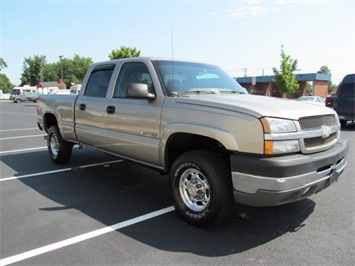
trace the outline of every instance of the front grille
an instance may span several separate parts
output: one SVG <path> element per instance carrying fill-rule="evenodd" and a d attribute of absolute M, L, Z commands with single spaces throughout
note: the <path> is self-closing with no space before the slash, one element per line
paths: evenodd
<path fill-rule="evenodd" d="M 307 138 L 306 134 L 304 138 L 300 140 L 303 147 L 302 150 L 305 153 L 312 153 L 316 151 L 320 151 L 325 150 L 331 147 L 336 143 L 338 136 L 338 131 L 334 132 L 328 132 L 331 133 L 328 137 L 325 137 L 327 132 L 326 131 L 330 129 L 333 130 L 339 126 L 338 118 L 334 115 L 324 115 L 322 116 L 317 116 L 303 117 L 298 120 L 301 131 L 305 132 L 310 131 L 315 131 L 320 132 L 318 136 L 313 134 L 314 137 Z"/>
<path fill-rule="evenodd" d="M 332 133 L 328 138 L 317 137 L 304 139 L 304 143 L 306 148 L 310 148 L 320 146 L 325 145 L 331 142 L 335 139 L 337 134 L 336 133 Z"/>
<path fill-rule="evenodd" d="M 302 131 L 312 130 L 319 129 L 323 126 L 325 125 L 328 126 L 333 126 L 338 124 L 338 122 L 335 116 L 333 115 L 326 115 L 324 116 L 317 116 L 307 117 L 303 117 L 299 119 L 299 123 Z"/>

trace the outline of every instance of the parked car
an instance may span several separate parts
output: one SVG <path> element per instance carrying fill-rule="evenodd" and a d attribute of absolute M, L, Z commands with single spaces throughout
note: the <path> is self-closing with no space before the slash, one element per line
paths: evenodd
<path fill-rule="evenodd" d="M 36 92 L 24 92 L 26 93 L 15 95 L 14 94 L 12 99 L 14 103 L 18 103 L 27 101 L 36 102 L 37 98 L 38 100 L 39 94 Z"/>
<path fill-rule="evenodd" d="M 327 97 L 325 101 L 325 105 L 328 107 L 332 108 L 334 103 L 334 99 L 338 96 L 339 91 L 337 89 L 337 91 L 332 93 L 328 96 Z"/>
<path fill-rule="evenodd" d="M 15 98 L 22 99 L 24 100 L 22 101 L 26 101 L 26 99 L 24 97 L 25 94 L 28 93 L 33 93 L 37 92 L 37 88 L 33 86 L 32 87 L 26 85 L 22 87 L 13 87 L 9 98 L 10 102 L 11 100 L 15 102 Z"/>
<path fill-rule="evenodd" d="M 342 127 L 345 127 L 348 121 L 354 121 L 355 119 L 355 74 L 350 74 L 345 76 L 343 80 L 340 84 L 338 88 L 338 96 L 334 98 L 334 109 L 337 113 Z"/>
<path fill-rule="evenodd" d="M 71 159 L 73 145 L 86 145 L 156 169 L 161 173 L 169 175 L 169 190 L 175 209 L 187 223 L 202 227 L 221 222 L 231 214 L 234 202 L 254 206 L 276 206 L 299 200 L 321 191 L 338 179 L 347 164 L 348 142 L 340 138 L 340 125 L 335 111 L 329 108 L 269 97 L 251 95 L 219 67 L 190 61 L 138 57 L 95 63 L 87 70 L 79 95 L 41 95 L 37 102 L 38 127 L 47 133 L 48 157 L 57 164 L 67 163 Z"/>
<path fill-rule="evenodd" d="M 317 96 L 302 96 L 298 98 L 297 101 L 305 102 L 321 106 L 325 106 L 325 99 L 321 97 Z"/>

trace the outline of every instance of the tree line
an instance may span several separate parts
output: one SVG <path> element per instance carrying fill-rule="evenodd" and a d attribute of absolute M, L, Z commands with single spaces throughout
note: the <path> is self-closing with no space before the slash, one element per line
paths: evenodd
<path fill-rule="evenodd" d="M 21 82 L 20 86 L 26 85 L 35 86 L 40 82 L 58 81 L 61 79 L 66 85 L 68 89 L 72 83 L 81 84 L 88 68 L 93 62 L 92 58 L 88 57 L 80 57 L 76 53 L 72 59 L 61 56 L 59 62 L 48 63 L 45 55 L 35 55 L 31 57 L 24 58 L 23 67 L 21 77 Z M 281 61 L 280 68 L 278 69 L 274 67 L 273 70 L 275 77 L 274 81 L 283 93 L 294 93 L 298 88 L 298 84 L 295 79 L 295 72 L 297 69 L 297 60 L 292 59 L 291 56 L 286 54 L 282 46 L 281 53 Z M 120 49 L 113 49 L 108 56 L 110 60 L 141 56 L 140 55 L 140 51 L 135 48 L 125 46 L 121 46 Z M 3 58 L 0 58 L 0 89 L 5 93 L 9 93 L 14 85 L 13 85 L 5 74 L 1 73 L 4 68 L 8 67 Z M 318 72 L 332 75 L 327 66 L 322 66 Z M 329 82 L 329 92 L 336 91 L 336 85 Z"/>
<path fill-rule="evenodd" d="M 68 89 L 72 83 L 81 84 L 88 68 L 93 62 L 92 58 L 88 57 L 82 57 L 76 54 L 75 54 L 73 58 L 60 57 L 59 62 L 48 63 L 45 55 L 35 55 L 32 57 L 28 57 L 24 58 L 23 66 L 20 80 L 21 82 L 20 86 L 28 85 L 35 86 L 40 82 L 58 81 L 61 79 L 66 85 Z M 121 49 L 113 49 L 108 56 L 110 60 L 140 56 L 140 51 L 135 48 L 121 46 Z M 0 73 L 0 89 L 5 93 L 10 93 L 14 85 L 4 73 Z M 0 72 L 9 65 L 0 57 Z"/>

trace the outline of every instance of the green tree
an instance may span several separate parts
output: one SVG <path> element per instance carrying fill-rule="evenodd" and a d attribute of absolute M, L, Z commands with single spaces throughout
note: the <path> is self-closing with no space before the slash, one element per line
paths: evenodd
<path fill-rule="evenodd" d="M 38 82 L 43 81 L 43 73 L 44 67 L 46 63 L 46 56 L 42 55 L 35 55 L 35 56 L 27 58 L 24 59 L 22 76 L 21 77 L 21 86 L 28 84 L 27 85 L 35 86 Z"/>
<path fill-rule="evenodd" d="M 80 57 L 79 55 L 75 54 L 73 58 L 74 59 L 65 59 L 67 58 L 62 59 L 63 69 L 63 81 L 68 87 L 71 83 L 80 84 L 81 84 L 86 73 L 90 65 L 93 64 L 93 60 L 91 58 L 87 57 Z"/>
<path fill-rule="evenodd" d="M 3 59 L 4 58 L 0 58 L 0 71 L 2 71 L 2 69 L 8 67 L 6 63 Z"/>
<path fill-rule="evenodd" d="M 0 73 L 0 88 L 3 92 L 4 93 L 10 93 L 13 86 L 13 85 L 10 81 L 6 74 Z M 7 68 L 8 67 L 6 63 L 3 59 L 4 58 L 0 58 L 0 72 L 5 68 Z"/>
<path fill-rule="evenodd" d="M 310 82 L 307 82 L 306 85 L 306 89 L 307 95 L 312 95 L 313 93 L 313 88 Z"/>
<path fill-rule="evenodd" d="M 331 82 L 330 81 L 328 89 L 328 93 L 330 94 L 334 92 L 338 89 L 338 86 L 335 84 Z"/>
<path fill-rule="evenodd" d="M 110 56 L 108 56 L 110 60 L 128 58 L 135 57 L 139 57 L 140 55 L 140 50 L 137 50 L 135 47 L 133 48 L 125 46 L 121 46 L 119 50 L 117 49 L 113 49 L 109 55 Z"/>
<path fill-rule="evenodd" d="M 43 72 L 43 80 L 41 80 L 47 82 L 52 81 L 58 81 L 60 78 L 60 63 L 48 63 L 44 65 Z"/>
<path fill-rule="evenodd" d="M 6 75 L 2 73 L 0 73 L 0 88 L 3 92 L 4 93 L 10 93 L 12 89 L 13 85 L 14 86 L 10 81 Z"/>
<path fill-rule="evenodd" d="M 62 58 L 62 63 L 58 62 L 47 64 L 45 64 L 43 71 L 43 81 L 58 81 L 61 77 L 61 63 L 63 68 L 63 81 L 66 85 L 68 89 L 72 83 L 81 84 L 88 68 L 93 62 L 92 58 L 85 57 L 81 57 L 75 53 L 73 59 L 67 58 Z"/>
<path fill-rule="evenodd" d="M 279 70 L 274 67 L 273 70 L 275 76 L 274 81 L 277 86 L 284 95 L 290 93 L 294 93 L 299 87 L 299 85 L 296 80 L 296 75 L 293 73 L 296 71 L 297 67 L 297 60 L 293 60 L 290 56 L 285 53 L 282 46 L 281 52 L 281 56 L 282 60 L 281 61 L 280 70 Z"/>
<path fill-rule="evenodd" d="M 330 69 L 326 66 L 322 66 L 318 72 L 317 70 L 317 73 L 321 73 L 330 75 L 330 76 L 332 75 Z M 337 86 L 334 84 L 333 84 L 331 80 L 330 80 L 328 84 L 328 93 L 331 94 L 331 93 L 336 91 L 337 90 Z"/>
<path fill-rule="evenodd" d="M 326 74 L 331 75 L 331 73 L 330 69 L 326 66 L 324 64 L 324 67 L 323 65 L 317 73 L 322 73 Z"/>

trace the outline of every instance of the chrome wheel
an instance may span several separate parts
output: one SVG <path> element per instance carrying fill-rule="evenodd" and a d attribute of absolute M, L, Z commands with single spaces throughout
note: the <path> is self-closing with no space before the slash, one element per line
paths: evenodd
<path fill-rule="evenodd" d="M 50 137 L 50 150 L 54 158 L 57 158 L 58 157 L 59 149 L 59 144 L 57 136 L 54 134 L 53 133 Z"/>
<path fill-rule="evenodd" d="M 233 199 L 231 178 L 227 162 L 220 156 L 210 151 L 204 150 L 192 150 L 182 154 L 175 159 L 170 169 L 169 178 L 169 184 L 173 202 L 175 209 L 184 220 L 191 224 L 199 227 L 203 227 L 219 223 L 226 219 L 230 214 L 234 203 Z"/>
<path fill-rule="evenodd" d="M 207 180 L 201 172 L 196 169 L 188 169 L 182 173 L 179 186 L 180 195 L 187 207 L 194 211 L 203 211 L 209 204 L 211 199 L 211 195 L 210 186 Z"/>
<path fill-rule="evenodd" d="M 73 144 L 69 142 L 63 140 L 56 125 L 52 125 L 48 130 L 48 134 L 47 143 L 49 155 L 51 159 L 54 163 L 61 164 L 65 163 L 69 161 L 72 153 L 72 150 Z"/>

